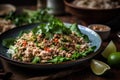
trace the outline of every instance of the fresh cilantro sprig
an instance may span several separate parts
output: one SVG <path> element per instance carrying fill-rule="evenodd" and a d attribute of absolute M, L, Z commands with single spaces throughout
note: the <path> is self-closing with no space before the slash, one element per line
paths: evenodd
<path fill-rule="evenodd" d="M 71 33 L 70 29 L 66 27 L 64 23 L 59 19 L 58 18 L 54 18 L 54 19 L 49 22 L 50 23 L 46 23 L 40 24 L 40 25 L 36 27 L 32 30 L 34 34 L 45 34 L 45 38 L 51 39 L 52 38 L 54 34 L 70 34 Z"/>

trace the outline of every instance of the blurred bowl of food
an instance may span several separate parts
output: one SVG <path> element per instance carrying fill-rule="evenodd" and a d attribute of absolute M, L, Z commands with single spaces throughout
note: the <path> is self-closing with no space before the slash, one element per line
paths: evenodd
<path fill-rule="evenodd" d="M 67 12 L 77 17 L 78 17 L 83 21 L 88 24 L 103 23 L 107 22 L 117 17 L 120 13 L 120 0 L 64 0 L 65 6 L 65 8 L 66 12 Z"/>
<path fill-rule="evenodd" d="M 9 14 L 11 12 L 15 12 L 16 11 L 16 7 L 14 5 L 10 4 L 0 4 L 0 16 L 4 16 Z"/>
<path fill-rule="evenodd" d="M 0 34 L 1 34 L 6 31 L 15 27 L 16 27 L 12 22 L 11 20 L 7 20 L 2 18 L 0 18 Z"/>
<path fill-rule="evenodd" d="M 110 34 L 111 28 L 109 26 L 101 24 L 91 24 L 87 26 L 89 27 L 88 28 L 92 29 L 93 30 L 99 34 L 103 41 L 104 40 L 108 39 L 108 38 Z"/>

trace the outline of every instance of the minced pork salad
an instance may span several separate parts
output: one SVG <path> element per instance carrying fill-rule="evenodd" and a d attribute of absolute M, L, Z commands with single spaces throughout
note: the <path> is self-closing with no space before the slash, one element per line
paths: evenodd
<path fill-rule="evenodd" d="M 72 25 L 68 27 L 64 25 L 64 23 L 57 19 L 53 20 L 47 24 L 40 24 L 40 25 L 36 27 L 31 30 L 26 31 L 22 31 L 18 37 L 14 39 L 5 39 L 3 42 L 3 45 L 7 46 L 4 43 L 8 41 L 9 43 L 10 41 L 10 40 L 14 43 L 9 45 L 7 45 L 9 48 L 7 52 L 11 57 L 14 61 L 15 60 L 22 62 L 33 63 L 56 63 L 54 64 L 59 63 L 72 60 L 76 60 L 85 57 L 92 52 L 94 52 L 94 51 L 96 47 L 94 46 L 90 46 L 90 42 L 87 35 L 82 34 L 80 30 L 78 29 L 77 24 L 72 24 Z"/>

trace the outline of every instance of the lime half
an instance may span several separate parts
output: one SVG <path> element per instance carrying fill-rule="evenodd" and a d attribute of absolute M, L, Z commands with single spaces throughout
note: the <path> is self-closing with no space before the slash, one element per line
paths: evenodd
<path fill-rule="evenodd" d="M 91 64 L 90 65 L 92 72 L 96 75 L 102 75 L 103 74 L 110 69 L 110 66 L 103 62 L 98 60 L 93 59 L 92 61 L 91 59 Z"/>
<path fill-rule="evenodd" d="M 107 59 L 110 54 L 117 51 L 116 47 L 113 41 L 111 40 L 107 46 L 102 53 L 102 56 Z"/>

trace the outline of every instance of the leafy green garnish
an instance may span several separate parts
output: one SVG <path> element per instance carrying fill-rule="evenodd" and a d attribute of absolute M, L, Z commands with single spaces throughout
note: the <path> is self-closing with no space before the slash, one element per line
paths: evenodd
<path fill-rule="evenodd" d="M 84 52 L 82 54 L 83 58 L 84 57 L 91 53 L 91 52 L 95 52 L 94 51 L 96 47 L 97 46 L 93 46 L 89 48 Z"/>
<path fill-rule="evenodd" d="M 11 54 L 13 54 L 18 52 L 18 51 L 17 47 L 16 47 L 12 45 L 11 44 L 9 48 L 15 52 Z"/>
<path fill-rule="evenodd" d="M 84 34 L 83 37 L 85 41 L 90 42 L 89 37 L 88 36 Z"/>
<path fill-rule="evenodd" d="M 67 51 L 69 50 L 65 47 L 63 46 L 59 49 Z"/>
<path fill-rule="evenodd" d="M 70 30 L 76 34 L 78 36 L 83 36 L 83 35 L 79 29 L 77 25 L 78 24 L 72 24 L 70 28 Z"/>
<path fill-rule="evenodd" d="M 73 59 L 71 60 L 75 60 L 80 58 L 83 57 L 87 56 L 89 54 L 95 50 L 96 46 L 95 46 L 88 48 L 86 51 L 82 52 L 75 52 L 72 56 L 71 58 Z"/>
<path fill-rule="evenodd" d="M 34 63 L 35 64 L 40 62 L 40 57 L 36 56 L 35 56 L 32 61 L 32 63 Z"/>
<path fill-rule="evenodd" d="M 72 58 L 71 56 L 72 60 L 75 60 L 82 57 L 82 56 L 79 52 L 75 52 L 72 56 Z"/>
<path fill-rule="evenodd" d="M 56 63 L 54 64 L 64 62 L 70 60 L 70 58 L 68 58 L 60 56 L 57 56 L 52 59 L 47 62 L 54 63 Z"/>
<path fill-rule="evenodd" d="M 54 18 L 54 19 L 50 21 L 50 22 L 46 24 L 47 23 L 40 24 L 40 25 L 36 27 L 32 30 L 34 34 L 44 34 L 45 36 L 45 38 L 51 39 L 52 38 L 54 34 L 70 34 L 71 32 L 69 28 L 65 27 L 64 23 L 59 19 L 58 18 Z"/>
<path fill-rule="evenodd" d="M 85 41 L 89 42 L 89 40 L 88 36 L 82 33 L 78 27 L 78 25 L 76 24 L 72 24 L 70 28 L 70 30 L 76 34 L 78 36 L 79 36 L 83 37 Z"/>
<path fill-rule="evenodd" d="M 11 46 L 9 45 L 13 45 L 15 41 L 15 38 L 9 38 L 5 39 L 2 41 L 2 45 L 8 48 Z"/>
<path fill-rule="evenodd" d="M 54 64 L 59 63 L 71 60 L 76 60 L 83 57 L 87 56 L 89 53 L 93 52 L 96 47 L 94 46 L 90 48 L 87 48 L 89 49 L 83 52 L 76 52 L 70 57 L 72 58 L 68 58 L 60 56 L 52 57 L 54 58 L 48 61 L 48 62 L 52 63 L 56 63 Z"/>
<path fill-rule="evenodd" d="M 27 30 L 22 30 L 24 31 L 20 31 L 20 34 L 19 32 L 18 37 L 20 37 L 25 33 L 29 33 L 31 31 Z"/>
<path fill-rule="evenodd" d="M 26 9 L 24 10 L 23 11 L 23 12 L 19 14 L 15 14 L 12 12 L 4 18 L 7 19 L 8 19 L 12 21 L 16 26 L 20 26 L 33 23 L 47 22 L 51 21 L 54 17 L 53 15 L 48 14 L 47 10 L 48 12 L 48 9 L 32 10 L 28 10 Z"/>

